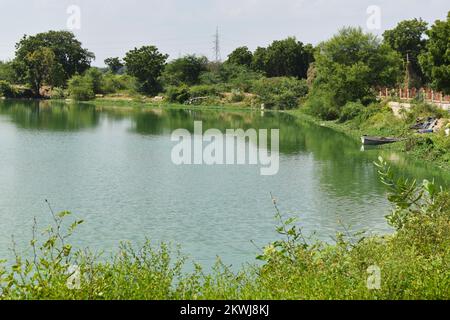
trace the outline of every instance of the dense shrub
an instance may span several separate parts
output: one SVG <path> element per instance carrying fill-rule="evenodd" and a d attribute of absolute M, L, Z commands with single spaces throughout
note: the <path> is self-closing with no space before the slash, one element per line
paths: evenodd
<path fill-rule="evenodd" d="M 191 97 L 203 97 L 216 96 L 220 93 L 219 92 L 218 88 L 214 85 L 197 85 L 199 86 L 194 86 L 190 87 L 189 92 Z"/>
<path fill-rule="evenodd" d="M 69 85 L 69 95 L 76 100 L 89 100 L 95 97 L 95 94 L 112 94 L 120 92 L 124 92 L 132 95 L 136 93 L 138 87 L 136 79 L 129 75 L 120 75 L 109 73 L 104 74 L 98 68 L 91 68 L 86 71 L 84 75 L 80 76 L 78 75 L 69 80 L 68 87 Z"/>
<path fill-rule="evenodd" d="M 265 105 L 268 109 L 293 109 L 299 105 L 299 99 L 305 96 L 308 92 L 308 88 L 305 80 L 298 80 L 294 78 L 280 77 L 276 78 L 264 78 L 254 81 L 252 86 L 251 91 L 259 96 L 259 101 Z"/>
<path fill-rule="evenodd" d="M 8 81 L 0 80 L 0 97 L 12 98 L 16 96 L 17 94 L 16 90 L 13 87 Z"/>
<path fill-rule="evenodd" d="M 92 85 L 92 89 L 94 93 L 94 94 L 98 94 L 103 93 L 103 73 L 97 68 L 90 68 L 85 72 L 84 76 L 83 76 L 86 82 L 90 82 Z"/>
<path fill-rule="evenodd" d="M 66 97 L 66 93 L 65 93 L 64 89 L 57 87 L 56 87 L 51 90 L 50 97 L 52 99 L 64 99 Z"/>
<path fill-rule="evenodd" d="M 174 86 L 184 84 L 190 85 L 194 85 L 199 83 L 199 77 L 201 73 L 207 71 L 208 59 L 203 56 L 187 55 L 187 56 L 176 59 L 170 62 L 166 65 L 161 78 L 163 83 L 168 86 L 173 84 Z"/>
<path fill-rule="evenodd" d="M 94 86 L 93 85 L 92 80 L 87 77 L 77 75 L 73 77 L 68 81 L 68 91 L 71 98 L 75 100 L 82 101 L 86 101 L 95 98 Z"/>
<path fill-rule="evenodd" d="M 126 92 L 132 94 L 137 92 L 138 87 L 136 79 L 134 77 L 127 75 L 119 75 L 108 73 L 103 76 L 102 83 L 102 92 L 106 94 L 116 93 L 121 92 Z"/>
<path fill-rule="evenodd" d="M 433 162 L 441 166 L 446 167 L 450 167 L 450 140 L 448 136 L 446 136 L 443 130 L 437 134 L 423 135 L 419 137 L 413 137 L 409 139 L 406 144 L 406 151 L 407 151 L 426 161 Z"/>
<path fill-rule="evenodd" d="M 202 73 L 199 78 L 200 83 L 205 85 L 220 84 L 226 89 L 232 90 L 232 88 L 247 91 L 251 88 L 253 81 L 262 78 L 262 74 L 258 72 L 252 70 L 245 66 L 228 63 L 225 63 L 218 66 L 216 66 L 216 70 L 212 70 Z"/>
<path fill-rule="evenodd" d="M 239 90 L 233 89 L 235 90 L 232 90 L 230 98 L 231 102 L 237 103 L 238 102 L 242 102 L 245 98 L 245 96 L 243 92 Z"/>
<path fill-rule="evenodd" d="M 406 121 L 410 123 L 412 123 L 416 121 L 418 117 L 429 117 L 444 118 L 448 117 L 448 113 L 444 110 L 439 108 L 435 105 L 433 105 L 423 102 L 419 103 L 413 104 L 411 109 L 406 114 Z"/>
<path fill-rule="evenodd" d="M 221 79 L 223 83 L 229 83 L 233 88 L 245 91 L 251 90 L 252 85 L 254 81 L 262 78 L 263 77 L 262 73 L 254 71 L 242 65 L 238 65 L 225 63 L 221 66 L 219 71 Z"/>
<path fill-rule="evenodd" d="M 208 71 L 200 74 L 199 79 L 200 84 L 208 85 L 217 84 L 221 83 L 223 81 L 219 73 L 217 72 Z"/>
<path fill-rule="evenodd" d="M 170 86 L 166 88 L 165 94 L 169 102 L 184 103 L 191 98 L 212 98 L 216 97 L 219 93 L 218 88 L 214 85 L 202 85 L 194 86 L 190 87 L 184 84 L 179 86 Z"/>
<path fill-rule="evenodd" d="M 309 94 L 307 99 L 304 105 L 304 109 L 309 113 L 322 119 L 327 120 L 336 120 L 339 116 L 339 110 L 332 98 L 332 95 L 326 91 L 323 91 L 316 88 L 313 88 L 312 92 Z"/>
<path fill-rule="evenodd" d="M 341 109 L 340 113 L 339 122 L 343 122 L 354 119 L 355 118 L 361 114 L 365 108 L 366 107 L 359 102 L 349 102 Z"/>
<path fill-rule="evenodd" d="M 165 93 L 166 97 L 169 102 L 178 103 L 183 103 L 187 101 L 190 97 L 189 87 L 186 85 L 181 85 L 179 86 L 170 86 L 166 88 L 166 92 Z"/>
<path fill-rule="evenodd" d="M 15 72 L 13 68 L 13 64 L 10 62 L 4 62 L 0 61 L 0 80 L 2 80 L 7 81 L 11 83 L 15 83 L 16 77 L 16 76 Z"/>

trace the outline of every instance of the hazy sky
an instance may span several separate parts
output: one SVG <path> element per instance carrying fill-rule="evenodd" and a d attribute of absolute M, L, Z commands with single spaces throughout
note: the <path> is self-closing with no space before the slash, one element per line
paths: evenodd
<path fill-rule="evenodd" d="M 129 49 L 146 44 L 153 44 L 173 58 L 189 53 L 203 54 L 213 58 L 213 37 L 217 25 L 220 29 L 221 55 L 223 59 L 236 47 L 246 45 L 252 49 L 269 44 L 273 40 L 295 35 L 301 41 L 316 44 L 328 38 L 343 26 L 360 26 L 367 30 L 367 21 L 369 16 L 366 11 L 369 6 L 376 5 L 381 9 L 381 29 L 371 31 L 380 35 L 385 29 L 392 28 L 399 21 L 416 17 L 420 17 L 429 22 L 445 18 L 450 8 L 450 2 L 445 0 L 308 0 L 124 0 L 0 0 L 0 60 L 11 59 L 14 53 L 14 44 L 25 34 L 29 35 L 49 30 L 58 30 L 67 29 L 67 22 L 70 16 L 67 11 L 72 4 L 80 8 L 80 29 L 73 30 L 77 37 L 83 42 L 83 46 L 94 52 L 97 58 L 94 65 L 102 66 L 104 58 L 112 56 L 123 56 Z"/>

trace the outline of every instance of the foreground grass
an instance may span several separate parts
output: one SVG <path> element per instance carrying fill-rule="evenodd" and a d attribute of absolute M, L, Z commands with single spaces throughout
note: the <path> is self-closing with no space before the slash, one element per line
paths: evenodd
<path fill-rule="evenodd" d="M 250 266 L 234 273 L 219 261 L 213 269 L 206 272 L 197 264 L 192 272 L 183 271 L 188 260 L 165 244 L 154 247 L 149 242 L 138 248 L 125 243 L 113 258 L 105 260 L 86 250 L 74 252 L 67 241 L 81 221 L 74 221 L 68 228 L 64 228 L 64 220 L 70 214 L 66 212 L 54 215 L 54 225 L 45 231 L 46 239 L 38 244 L 35 227 L 30 245 L 34 254 L 30 259 L 23 258 L 15 251 L 16 258 L 11 268 L 0 267 L 0 299 L 7 299 L 450 299 L 450 194 L 429 181 L 419 185 L 415 181 L 395 180 L 386 163 L 380 158 L 380 176 L 389 189 L 389 198 L 395 209 L 386 219 L 397 230 L 393 235 L 365 237 L 361 234 L 338 234 L 334 245 L 321 242 L 308 243 L 293 219 L 283 217 L 274 201 L 278 225 L 277 230 L 284 238 L 265 247 L 257 258 L 263 261 L 262 265 Z M 377 274 L 374 270 L 379 270 L 380 282 L 377 288 Z M 375 283 L 375 287 L 368 288 L 368 284 Z"/>

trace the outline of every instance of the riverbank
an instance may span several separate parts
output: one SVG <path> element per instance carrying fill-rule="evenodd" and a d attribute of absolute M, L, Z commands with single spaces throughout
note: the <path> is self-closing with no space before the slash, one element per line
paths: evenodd
<path fill-rule="evenodd" d="M 384 145 L 377 148 L 403 153 L 415 161 L 424 161 L 445 171 L 450 170 L 450 137 L 446 136 L 444 130 L 450 122 L 445 111 L 440 110 L 433 106 L 421 103 L 413 104 L 411 109 L 400 117 L 396 116 L 390 107 L 384 101 L 366 108 L 368 108 L 366 114 L 362 114 L 354 118 L 344 121 L 336 120 L 330 121 L 322 120 L 314 116 L 308 114 L 302 109 L 287 111 L 291 115 L 314 122 L 319 125 L 327 127 L 339 132 L 343 133 L 359 142 L 363 135 L 376 136 L 399 137 L 405 140 L 392 144 Z M 424 134 L 419 134 L 410 127 L 416 123 L 416 119 L 431 117 L 441 119 L 443 126 L 436 132 Z"/>
<path fill-rule="evenodd" d="M 252 110 L 257 111 L 258 109 L 249 106 L 237 104 L 233 105 L 232 104 L 210 105 L 203 104 L 193 105 L 175 103 L 171 103 L 163 101 L 157 101 L 149 99 L 125 99 L 103 98 L 99 98 L 89 101 L 77 101 L 77 103 L 92 105 L 99 108 L 104 108 L 111 109 L 120 107 L 121 108 L 125 108 L 131 110 L 136 108 L 165 109 L 187 109 L 216 110 L 247 111 Z M 66 103 L 70 103 L 73 101 L 67 100 L 58 100 Z"/>

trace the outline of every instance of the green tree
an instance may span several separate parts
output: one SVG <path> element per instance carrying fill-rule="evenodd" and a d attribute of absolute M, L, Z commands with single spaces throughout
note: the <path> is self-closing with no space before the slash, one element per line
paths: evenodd
<path fill-rule="evenodd" d="M 155 46 L 143 46 L 143 47 L 134 49 L 128 52 L 127 53 L 124 59 L 127 72 L 131 75 L 137 78 L 141 85 L 141 90 L 146 93 L 151 94 L 157 93 L 161 88 L 158 77 L 159 78 L 163 71 L 168 55 L 160 53 Z"/>
<path fill-rule="evenodd" d="M 116 57 L 112 57 L 105 59 L 104 62 L 112 73 L 117 74 L 124 65 L 120 58 Z"/>
<path fill-rule="evenodd" d="M 75 37 L 73 33 L 68 31 L 51 31 L 31 36 L 24 36 L 16 45 L 16 49 L 14 62 L 14 66 L 17 74 L 20 79 L 25 78 L 29 72 L 27 65 L 23 63 L 29 54 L 43 48 L 48 48 L 54 53 L 55 60 L 61 67 L 63 71 L 63 80 L 65 81 L 77 73 L 81 74 L 90 67 L 91 61 L 95 58 L 94 54 L 83 48 L 80 42 Z"/>
<path fill-rule="evenodd" d="M 13 98 L 15 97 L 16 93 L 16 92 L 13 87 L 8 81 L 0 79 L 0 97 Z"/>
<path fill-rule="evenodd" d="M 13 66 L 11 62 L 4 62 L 0 61 L 0 80 L 2 80 L 7 81 L 11 83 L 15 82 L 15 74 Z"/>
<path fill-rule="evenodd" d="M 425 76 L 422 71 L 418 59 L 419 55 L 425 51 L 427 41 L 424 37 L 425 33 L 427 30 L 428 23 L 420 19 L 413 19 L 411 20 L 406 20 L 401 22 L 393 29 L 387 30 L 383 33 L 384 41 L 390 45 L 390 47 L 400 53 L 403 58 L 405 64 L 408 64 L 407 69 L 409 73 L 408 78 L 411 78 L 409 85 L 419 87 L 426 82 Z"/>
<path fill-rule="evenodd" d="M 75 75 L 68 82 L 68 89 L 70 97 L 76 100 L 81 101 L 85 101 L 93 99 L 95 95 L 93 84 L 90 78 L 85 76 Z"/>
<path fill-rule="evenodd" d="M 201 56 L 189 55 L 184 57 L 176 59 L 167 64 L 164 71 L 163 76 L 165 83 L 171 85 L 177 85 L 184 84 L 193 85 L 199 83 L 199 78 L 201 73 L 207 71 L 208 61 L 207 57 Z"/>
<path fill-rule="evenodd" d="M 228 55 L 228 58 L 227 63 L 228 63 L 250 67 L 252 63 L 253 59 L 253 55 L 251 51 L 245 46 L 241 47 L 237 47 L 233 52 Z"/>
<path fill-rule="evenodd" d="M 253 55 L 252 65 L 251 65 L 254 70 L 262 72 L 265 72 L 266 62 L 267 49 L 263 47 L 258 47 L 255 51 Z"/>
<path fill-rule="evenodd" d="M 24 65 L 27 71 L 25 78 L 35 94 L 39 95 L 40 88 L 45 84 L 52 86 L 60 85 L 63 81 L 64 73 L 61 65 L 57 61 L 54 52 L 49 48 L 42 47 L 44 48 L 39 48 L 35 51 L 28 53 L 23 62 Z"/>
<path fill-rule="evenodd" d="M 315 102 L 315 108 L 321 109 L 321 116 L 325 118 L 336 118 L 339 114 L 339 109 L 348 102 L 352 101 L 371 102 L 375 97 L 375 88 L 381 86 L 393 86 L 398 83 L 402 73 L 402 61 L 400 55 L 386 44 L 380 42 L 375 35 L 363 33 L 361 28 L 345 28 L 329 40 L 320 44 L 315 56 L 315 76 L 311 95 L 321 95 L 328 99 L 320 99 L 316 97 L 310 100 Z M 327 105 L 320 107 L 322 103 Z"/>
<path fill-rule="evenodd" d="M 450 93 L 450 12 L 449 12 L 445 21 L 437 20 L 433 26 L 427 32 L 429 39 L 427 45 L 427 51 L 419 57 L 420 64 L 424 72 L 431 80 L 431 85 L 437 90 L 441 90 L 448 94 Z"/>
<path fill-rule="evenodd" d="M 306 45 L 292 37 L 279 41 L 275 41 L 265 50 L 258 48 L 254 55 L 253 66 L 257 69 L 264 72 L 269 77 L 291 76 L 299 78 L 306 78 L 309 66 L 313 61 L 313 47 L 310 45 Z"/>
<path fill-rule="evenodd" d="M 86 81 L 91 83 L 92 85 L 93 92 L 96 94 L 101 93 L 103 93 L 103 74 L 98 68 L 92 67 L 86 71 L 84 77 Z"/>
<path fill-rule="evenodd" d="M 220 66 L 218 73 L 222 82 L 225 83 L 231 84 L 235 87 L 245 91 L 249 89 L 252 81 L 261 78 L 263 75 L 259 72 L 249 70 L 246 66 L 226 63 L 225 63 Z"/>
<path fill-rule="evenodd" d="M 298 107 L 300 98 L 304 97 L 308 92 L 308 88 L 305 80 L 300 80 L 295 78 L 281 77 L 275 77 L 271 78 L 262 78 L 253 82 L 252 91 L 258 95 L 259 102 L 264 104 L 267 109 L 292 109 Z"/>

